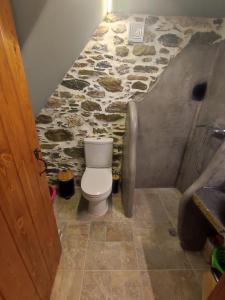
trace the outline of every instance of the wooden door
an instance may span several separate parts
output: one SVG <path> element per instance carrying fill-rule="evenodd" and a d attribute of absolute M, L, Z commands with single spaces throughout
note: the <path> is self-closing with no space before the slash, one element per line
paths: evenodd
<path fill-rule="evenodd" d="M 49 299 L 51 288 L 55 275 L 60 255 L 61 249 L 57 228 L 50 199 L 47 180 L 45 174 L 39 175 L 44 167 L 42 162 L 35 159 L 34 150 L 39 148 L 34 119 L 31 106 L 19 47 L 10 7 L 9 0 L 2 0 L 0 12 L 0 134 L 0 237 L 1 241 L 0 252 L 0 299 L 12 300 L 19 299 L 24 300 Z"/>

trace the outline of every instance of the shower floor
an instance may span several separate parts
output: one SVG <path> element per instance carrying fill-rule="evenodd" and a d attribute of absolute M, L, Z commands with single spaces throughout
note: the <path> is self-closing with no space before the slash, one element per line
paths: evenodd
<path fill-rule="evenodd" d="M 120 194 L 113 195 L 109 212 L 105 216 L 98 218 L 89 218 L 84 207 L 80 207 L 80 189 L 76 189 L 76 195 L 68 201 L 58 197 L 54 205 L 57 222 L 62 234 L 62 255 L 52 293 L 51 300 L 60 300 L 65 299 L 70 300 L 92 300 L 96 299 L 103 300 L 149 300 L 153 299 L 166 300 L 197 300 L 201 299 L 201 289 L 202 273 L 209 269 L 200 253 L 191 253 L 183 251 L 180 247 L 176 233 L 177 213 L 178 205 L 181 194 L 175 189 L 136 189 L 136 198 L 135 216 L 131 219 L 126 218 L 123 213 Z"/>

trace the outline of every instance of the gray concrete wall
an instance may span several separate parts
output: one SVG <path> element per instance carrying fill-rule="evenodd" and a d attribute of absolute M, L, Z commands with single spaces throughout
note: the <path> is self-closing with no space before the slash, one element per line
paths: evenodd
<path fill-rule="evenodd" d="M 208 83 L 208 91 L 206 99 L 202 103 L 200 112 L 197 119 L 196 124 L 201 125 L 207 125 L 204 127 L 195 127 L 192 134 L 192 137 L 186 149 L 178 183 L 178 187 L 182 192 L 191 185 L 202 173 L 205 170 L 224 140 L 221 135 L 213 134 L 211 129 L 206 127 L 209 126 L 211 127 L 225 128 L 225 102 L 224 98 L 225 90 L 224 82 L 225 74 L 224 66 L 225 58 L 225 42 L 222 42 L 213 46 L 217 52 L 217 56 L 215 52 L 215 64 L 212 70 L 211 78 Z M 217 170 L 216 175 L 212 176 L 208 184 L 211 185 L 217 185 L 223 183 L 225 180 L 223 167 L 218 172 Z"/>
<path fill-rule="evenodd" d="M 191 16 L 216 17 L 220 17 L 225 15 L 225 0 L 197 0 L 199 1 L 193 0 L 140 0 L 136 1 L 126 0 L 113 0 L 113 12 L 120 12 L 141 13 L 153 15 L 174 15 L 172 16 L 180 15 Z"/>
<path fill-rule="evenodd" d="M 136 187 L 166 187 L 175 186 L 179 173 L 184 153 L 193 124 L 195 120 L 195 115 L 199 107 L 200 103 L 192 100 L 192 90 L 197 83 L 210 80 L 211 71 L 216 57 L 216 48 L 211 46 L 205 45 L 190 44 L 173 60 L 160 78 L 158 83 L 151 92 L 147 94 L 142 102 L 137 103 L 138 117 L 137 159 Z"/>
<path fill-rule="evenodd" d="M 107 0 L 68 0 L 64 1 L 58 0 L 41 0 L 37 1 L 33 0 L 12 0 L 13 11 L 20 44 L 31 95 L 34 112 L 37 114 L 45 104 L 48 98 L 55 89 L 68 69 L 84 47 L 93 32 L 106 13 L 107 9 Z"/>

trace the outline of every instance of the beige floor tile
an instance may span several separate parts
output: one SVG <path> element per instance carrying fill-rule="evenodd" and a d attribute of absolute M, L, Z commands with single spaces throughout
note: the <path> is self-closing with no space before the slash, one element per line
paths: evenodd
<path fill-rule="evenodd" d="M 56 218 L 59 222 L 61 221 L 65 222 L 73 220 L 76 218 L 78 205 L 79 204 L 80 194 L 80 190 L 78 189 L 73 197 L 67 200 L 63 199 L 64 198 L 57 197 L 54 203 L 54 209 L 56 217 Z"/>
<path fill-rule="evenodd" d="M 133 216 L 134 221 L 139 221 L 148 223 L 152 224 L 156 224 L 160 223 L 164 220 L 167 220 L 168 218 L 167 214 L 164 207 L 163 207 L 159 197 L 157 194 L 149 192 L 149 191 L 145 193 L 138 191 L 135 196 L 136 200 L 135 208 L 134 217 Z"/>
<path fill-rule="evenodd" d="M 164 189 L 160 189 L 159 192 L 160 199 L 162 203 L 164 208 L 165 208 L 170 220 L 175 227 L 177 227 L 178 213 L 179 203 L 182 196 L 182 194 L 176 189 L 168 188 L 170 189 L 166 188 Z"/>
<path fill-rule="evenodd" d="M 155 300 L 153 291 L 152 286 L 151 278 L 150 277 L 150 273 L 148 272 L 141 271 L 140 273 L 142 284 L 142 290 L 143 296 L 143 300 Z"/>
<path fill-rule="evenodd" d="M 98 242 L 90 241 L 88 246 L 85 269 L 90 270 L 118 270 L 137 269 L 137 262 L 135 248 L 133 242 Z"/>
<path fill-rule="evenodd" d="M 120 222 L 115 222 L 113 223 L 107 223 L 107 227 L 106 238 L 107 241 L 132 241 L 133 239 L 133 235 L 132 228 L 130 223 Z"/>
<path fill-rule="evenodd" d="M 111 291 L 111 276 L 110 272 L 102 271 L 85 271 L 84 275 L 83 288 L 82 286 L 81 300 L 106 300 L 110 299 Z"/>
<path fill-rule="evenodd" d="M 121 197 L 121 193 L 117 193 L 112 195 L 112 205 L 113 203 L 112 210 L 112 221 L 130 222 L 132 220 L 124 215 L 123 205 L 122 204 Z"/>
<path fill-rule="evenodd" d="M 81 271 L 70 269 L 59 269 L 56 276 L 52 292 L 51 299 L 52 300 L 79 300 L 81 291 L 83 276 L 83 271 Z"/>
<path fill-rule="evenodd" d="M 89 215 L 87 211 L 87 202 L 81 200 L 80 190 L 78 189 L 75 196 L 69 200 L 57 199 L 54 205 L 58 225 L 63 233 L 62 242 L 63 251 L 53 291 L 51 300 L 76 300 L 80 291 L 83 272 L 85 272 L 81 300 L 112 300 L 116 299 L 121 300 L 153 300 L 153 290 L 155 295 L 155 299 L 178 300 L 200 299 L 201 277 L 202 271 L 208 268 L 200 253 L 184 252 L 180 247 L 178 237 L 171 235 L 171 230 L 176 229 L 177 213 L 180 194 L 176 189 L 146 189 L 136 190 L 135 199 L 135 216 L 131 219 L 124 217 L 120 194 L 113 195 L 112 202 L 106 215 L 98 218 Z"/>
<path fill-rule="evenodd" d="M 106 222 L 98 222 L 96 221 L 91 223 L 90 232 L 90 240 L 95 241 L 105 241 L 106 239 L 106 231 L 107 229 Z"/>
<path fill-rule="evenodd" d="M 112 284 L 112 290 L 110 298 L 110 300 L 143 300 L 143 296 L 142 285 L 140 274 L 138 271 L 113 271 L 111 272 Z"/>
<path fill-rule="evenodd" d="M 68 239 L 77 239 L 87 241 L 89 236 L 90 226 L 89 224 L 79 224 L 74 220 L 72 221 L 67 223 L 63 233 L 62 241 L 64 241 Z"/>
<path fill-rule="evenodd" d="M 184 251 L 181 248 L 177 237 L 172 237 L 169 233 L 170 223 L 163 223 L 157 226 L 156 224 L 149 227 L 134 229 L 135 235 L 135 242 L 138 260 L 138 264 L 140 269 L 186 269 L 191 269 L 191 265 L 186 256 Z"/>
<path fill-rule="evenodd" d="M 195 275 L 194 275 L 193 271 L 189 270 L 176 270 L 171 271 L 163 270 L 161 271 L 149 271 L 148 273 L 144 273 L 144 276 L 150 276 L 151 281 L 155 299 L 156 300 L 201 300 L 201 283 L 197 280 Z"/>
<path fill-rule="evenodd" d="M 79 239 L 73 238 L 68 238 L 63 240 L 62 245 L 62 253 L 60 261 L 59 268 L 66 269 L 71 269 L 69 268 L 77 269 L 81 270 L 84 269 L 85 258 L 87 246 L 87 241 Z"/>

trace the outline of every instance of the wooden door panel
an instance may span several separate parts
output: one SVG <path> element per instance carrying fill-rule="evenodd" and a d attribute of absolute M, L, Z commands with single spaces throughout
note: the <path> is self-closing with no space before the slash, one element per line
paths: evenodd
<path fill-rule="evenodd" d="M 48 299 L 48 295 L 47 291 L 49 291 L 52 283 L 51 278 L 42 254 L 38 240 L 28 208 L 24 199 L 24 192 L 18 180 L 18 175 L 15 168 L 14 159 L 10 151 L 9 146 L 6 150 L 7 142 L 7 138 L 4 134 L 4 129 L 0 118 L 0 204 L 0 208 L 7 222 L 20 254 L 29 273 L 33 281 L 37 283 L 37 288 L 43 299 Z M 4 142 L 4 147 L 1 146 L 2 142 Z M 3 243 L 1 247 L 5 247 Z"/>
<path fill-rule="evenodd" d="M 7 223 L 11 237 L 15 244 L 19 256 L 24 264 L 25 269 L 32 282 L 38 296 L 29 299 L 31 300 L 36 299 L 48 300 L 59 259 L 61 250 L 57 229 L 52 206 L 50 202 L 47 179 L 45 175 L 40 176 L 40 172 L 43 168 L 43 164 L 37 161 L 34 155 L 34 150 L 39 147 L 33 113 L 32 112 L 24 70 L 9 3 L 9 0 L 2 0 L 0 12 L 0 100 L 1 104 L 0 119 L 0 209 Z M 19 268 L 15 268 L 15 274 L 19 277 L 21 276 Z M 11 282 L 10 273 L 5 280 L 7 283 Z M 0 286 L 0 300 L 2 295 L 1 284 Z M 3 258 L 0 255 L 0 265 Z"/>
<path fill-rule="evenodd" d="M 51 227 L 48 221 L 48 213 L 45 208 L 45 204 L 41 203 L 41 197 L 37 192 L 37 187 L 34 181 L 34 168 L 32 168 L 32 158 L 33 154 L 31 150 L 28 148 L 24 130 L 21 122 L 19 110 L 18 110 L 14 99 L 18 100 L 14 91 L 14 87 L 9 79 L 10 75 L 6 67 L 3 73 L 1 66 L 3 65 L 4 55 L 1 55 L 0 60 L 0 87 L 1 91 L 0 94 L 2 101 L 2 115 L 1 113 L 2 126 L 6 134 L 4 140 L 8 140 L 10 153 L 14 160 L 14 165 L 13 167 L 17 169 L 17 175 L 20 179 L 21 191 L 23 190 L 24 199 L 27 203 L 28 208 L 33 220 L 34 226 L 36 227 L 37 237 L 41 245 L 43 254 L 44 254 L 46 263 L 49 269 L 53 270 L 51 255 L 55 251 L 51 249 L 53 245 L 52 241 L 54 237 L 51 233 Z M 14 121 L 9 124 L 9 120 L 13 120 Z M 1 40 L 0 43 L 0 50 L 2 54 L 1 49 Z M 27 165 L 24 169 L 23 165 Z M 49 201 L 49 197 L 45 201 Z M 50 275 L 52 272 L 48 271 Z M 7 98 L 4 96 L 7 95 Z"/>
<path fill-rule="evenodd" d="M 31 279 L 25 267 L 22 259 L 18 252 L 4 218 L 0 209 L 0 235 L 1 239 L 0 256 L 1 268 L 4 272 L 0 272 L 0 299 L 7 300 L 23 299 L 24 300 L 40 300 L 40 297 L 39 297 Z M 17 276 L 15 269 L 20 270 L 20 277 Z M 12 280 L 7 281 L 9 277 Z M 1 246 L 4 245 L 4 247 Z"/>
<path fill-rule="evenodd" d="M 50 198 L 48 194 L 47 182 L 45 176 L 39 176 L 40 171 L 43 166 L 36 161 L 33 154 L 33 150 L 38 147 L 37 135 L 35 129 L 35 125 L 29 101 L 20 52 L 15 33 L 15 29 L 12 22 L 8 22 L 6 16 L 10 16 L 10 7 L 6 4 L 1 11 L 1 29 L 2 44 L 0 41 L 1 53 L 4 53 L 5 57 L 2 57 L 2 65 L 6 62 L 8 63 L 0 74 L 0 79 L 7 94 L 7 99 L 5 99 L 5 110 L 3 114 L 8 117 L 2 122 L 8 123 L 8 118 L 15 121 L 11 124 L 10 136 L 11 136 L 9 143 L 18 145 L 18 149 L 14 155 L 18 155 L 15 160 L 19 171 L 19 175 L 23 178 L 22 184 L 26 190 L 26 194 L 28 197 L 28 205 L 29 205 L 34 224 L 36 226 L 40 241 L 47 265 L 50 270 L 50 274 L 54 275 L 58 262 L 60 252 L 60 248 L 57 229 L 52 208 L 50 204 Z M 19 152 L 19 144 L 23 144 L 23 149 Z M 20 167 L 21 159 L 26 167 Z M 10 82 L 7 78 L 11 78 Z M 27 122 L 30 126 L 27 127 Z M 15 141 L 12 140 L 14 136 Z"/>

